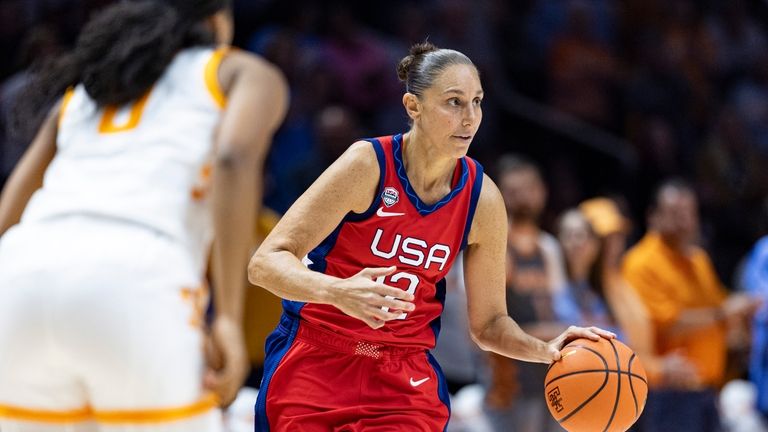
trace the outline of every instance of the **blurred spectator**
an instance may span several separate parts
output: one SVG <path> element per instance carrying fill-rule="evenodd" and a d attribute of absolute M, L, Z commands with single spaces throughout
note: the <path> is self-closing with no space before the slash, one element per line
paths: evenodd
<path fill-rule="evenodd" d="M 762 300 L 762 305 L 753 319 L 752 352 L 750 366 L 750 378 L 758 389 L 757 406 L 761 413 L 768 419 L 768 235 L 757 243 L 749 256 L 743 276 L 743 283 L 746 291 Z"/>
<path fill-rule="evenodd" d="M 709 111 L 709 107 L 714 97 L 705 65 L 712 49 L 711 44 L 704 30 L 699 3 L 692 0 L 676 0 L 665 3 L 665 14 L 660 30 L 662 40 L 660 50 L 663 54 L 671 69 L 677 71 L 684 80 L 691 93 L 689 100 L 683 102 L 688 104 L 687 109 L 694 122 L 706 121 Z M 683 140 L 684 145 L 689 143 Z"/>
<path fill-rule="evenodd" d="M 392 71 L 392 64 L 388 55 L 384 38 L 362 24 L 349 5 L 342 2 L 333 2 L 327 6 L 329 13 L 329 35 L 321 47 L 323 62 L 337 83 L 339 102 L 357 111 L 364 121 L 372 120 L 382 104 L 395 103 L 400 104 L 400 85 Z"/>
<path fill-rule="evenodd" d="M 666 375 L 683 376 L 690 373 L 692 366 L 689 361 L 678 355 L 658 356 L 655 349 L 654 325 L 642 301 L 633 288 L 623 278 L 620 267 L 631 222 L 625 218 L 613 200 L 601 197 L 585 201 L 576 209 L 569 210 L 561 217 L 558 234 L 563 249 L 568 275 L 567 289 L 557 298 L 556 304 L 559 317 L 562 321 L 583 326 L 596 325 L 614 329 L 622 340 L 629 345 L 642 360 L 650 383 L 654 385 L 662 381 Z"/>
<path fill-rule="evenodd" d="M 292 27 L 271 26 L 253 34 L 249 40 L 249 48 L 277 65 L 287 77 L 291 90 L 289 111 L 285 121 L 275 135 L 270 154 L 267 161 L 267 178 L 264 196 L 264 203 L 279 212 L 284 212 L 314 180 L 317 170 L 308 175 L 306 171 L 306 166 L 314 166 L 313 162 L 318 158 L 314 133 L 314 114 L 327 104 L 333 92 L 330 75 L 320 62 L 318 43 L 305 25 L 311 27 L 305 23 L 312 20 L 306 15 L 311 15 L 312 9 L 308 9 L 295 17 L 297 23 Z"/>
<path fill-rule="evenodd" d="M 727 279 L 747 249 L 760 236 L 762 219 L 761 208 L 763 197 L 768 196 L 768 153 L 762 153 L 756 146 L 741 110 L 727 105 L 719 114 L 710 135 L 701 147 L 696 161 L 697 181 L 697 189 L 700 193 L 704 225 L 708 230 L 708 245 L 718 253 L 713 256 L 713 262 L 720 275 Z"/>
<path fill-rule="evenodd" d="M 20 44 L 18 63 L 22 69 L 0 84 L 0 189 L 8 177 L 30 142 L 29 137 L 22 136 L 15 130 L 17 125 L 11 125 L 12 111 L 21 93 L 32 77 L 32 68 L 41 65 L 61 52 L 62 46 L 56 32 L 46 25 L 39 25 L 30 29 Z"/>
<path fill-rule="evenodd" d="M 491 0 L 442 0 L 433 3 L 432 11 L 435 21 L 433 31 L 428 34 L 430 40 L 434 40 L 438 45 L 445 46 L 467 53 L 472 56 L 473 61 L 477 66 L 484 78 L 493 70 L 492 64 L 498 61 L 494 51 L 487 49 L 492 43 L 492 35 L 488 23 L 490 17 L 487 15 Z"/>
<path fill-rule="evenodd" d="M 701 148 L 697 162 L 698 183 L 702 196 L 702 203 L 712 207 L 722 207 L 734 202 L 759 202 L 768 190 L 768 172 L 764 169 L 768 160 L 768 151 L 764 156 L 759 152 L 751 136 L 744 118 L 736 109 L 728 107 L 721 112 L 716 120 L 712 133 Z"/>
<path fill-rule="evenodd" d="M 558 34 L 561 34 L 568 25 L 569 17 L 572 8 L 589 8 L 592 24 L 589 30 L 589 37 L 604 46 L 609 46 L 615 41 L 616 27 L 616 15 L 615 10 L 619 7 L 611 0 L 531 0 L 532 4 L 525 25 L 527 32 L 527 40 L 539 54 L 539 58 L 543 59 L 550 50 Z"/>
<path fill-rule="evenodd" d="M 719 397 L 719 404 L 724 430 L 728 432 L 768 432 L 768 425 L 761 416 L 756 407 L 757 389 L 753 383 L 739 379 L 728 382 L 721 391 Z"/>
<path fill-rule="evenodd" d="M 624 341 L 614 315 L 606 303 L 601 272 L 602 250 L 601 240 L 582 212 L 577 209 L 573 209 L 565 212 L 561 217 L 558 229 L 558 238 L 562 247 L 567 271 L 567 285 L 562 294 L 556 298 L 556 311 L 560 320 L 582 326 L 596 326 L 613 331 Z"/>
<path fill-rule="evenodd" d="M 615 124 L 612 117 L 617 112 L 613 109 L 614 99 L 614 89 L 618 76 L 618 64 L 608 47 L 592 36 L 593 20 L 590 3 L 573 1 L 569 3 L 566 28 L 555 40 L 549 54 L 549 101 L 552 106 L 560 110 L 574 115 L 593 124 L 614 128 Z"/>
<path fill-rule="evenodd" d="M 706 252 L 697 245 L 699 230 L 698 204 L 693 188 L 682 181 L 672 180 L 661 184 L 649 214 L 649 231 L 642 240 L 627 253 L 623 265 L 623 273 L 626 279 L 638 292 L 650 314 L 656 329 L 656 348 L 659 355 L 678 352 L 693 363 L 696 373 L 686 377 L 666 377 L 665 382 L 653 387 L 641 422 L 647 431 L 693 431 L 702 432 L 719 430 L 714 391 L 723 383 L 727 355 L 726 337 L 727 323 L 738 320 L 752 312 L 756 302 L 743 295 L 728 295 L 717 276 Z"/>
<path fill-rule="evenodd" d="M 635 216 L 643 214 L 657 179 L 672 176 L 691 176 L 701 200 L 701 244 L 707 245 L 720 278 L 728 281 L 738 260 L 768 228 L 761 206 L 768 193 L 768 71 L 766 20 L 768 3 L 758 0 L 709 1 L 681 0 L 479 0 L 361 2 L 306 0 L 234 0 L 238 21 L 236 40 L 277 64 L 291 83 L 291 112 L 277 135 L 268 160 L 265 202 L 278 211 L 283 211 L 298 197 L 338 151 L 374 130 L 392 130 L 406 124 L 392 67 L 412 43 L 426 38 L 446 47 L 460 49 L 470 54 L 480 68 L 487 96 L 484 102 L 484 123 L 470 152 L 485 163 L 495 162 L 504 151 L 523 149 L 545 163 L 545 175 L 551 185 L 547 211 L 534 225 L 550 227 L 554 215 L 587 197 L 611 191 L 626 196 Z M 0 2 L 0 50 L 5 60 L 0 66 L 0 108 L 0 182 L 12 168 L 27 142 L 7 137 L 5 119 L 31 60 L 47 56 L 51 33 L 58 44 L 71 42 L 88 13 L 115 0 L 4 0 Z M 637 171 L 616 167 L 625 177 L 612 182 L 600 150 L 573 149 L 574 140 L 545 120 L 549 106 L 572 113 L 631 142 L 640 158 Z M 671 379 L 688 363 L 678 354 L 660 365 L 659 373 Z M 505 88 L 541 106 L 541 113 L 522 113 Z M 605 306 L 618 322 L 624 315 L 614 313 L 607 297 Z M 639 350 L 632 334 L 624 332 L 634 349 Z M 604 243 L 609 239 L 596 234 L 592 242 Z M 25 35 L 42 43 L 21 43 Z M 570 228 L 588 229 L 581 220 Z M 520 232 L 513 236 L 525 239 L 533 236 Z M 595 262 L 606 259 L 601 252 Z"/>
<path fill-rule="evenodd" d="M 518 156 L 506 155 L 498 162 L 497 181 L 506 205 L 509 222 L 507 258 L 507 307 L 509 315 L 528 333 L 544 340 L 550 340 L 562 332 L 567 326 L 557 320 L 552 299 L 563 286 L 564 272 L 561 253 L 556 239 L 539 228 L 538 219 L 546 203 L 547 191 L 538 168 L 534 163 Z M 549 413 L 540 389 L 547 370 L 547 365 L 520 362 L 490 353 L 491 380 L 486 397 L 486 411 L 491 422 L 497 431 L 541 432 L 562 430 Z"/>
<path fill-rule="evenodd" d="M 478 362 L 481 352 L 477 346 L 471 339 L 469 330 L 466 293 L 464 284 L 463 263 L 463 255 L 456 258 L 455 263 L 446 277 L 446 293 L 441 321 L 441 325 L 439 337 L 433 353 L 441 366 L 447 381 L 448 390 L 452 397 L 456 395 L 458 391 L 468 385 L 476 382 L 478 377 Z"/>
<path fill-rule="evenodd" d="M 763 53 L 755 60 L 755 65 L 748 70 L 743 79 L 735 84 L 729 96 L 729 104 L 733 106 L 744 120 L 751 138 L 751 142 L 755 149 L 764 155 L 768 155 L 768 53 Z"/>
<path fill-rule="evenodd" d="M 15 69 L 13 62 L 8 60 L 15 58 L 18 42 L 23 35 L 25 25 L 29 24 L 24 13 L 24 0 L 5 0 L 0 3 L 0 53 L 7 53 L 4 61 L 0 63 L 0 77 L 5 77 L 12 73 Z"/>
<path fill-rule="evenodd" d="M 747 5 L 744 0 L 730 0 L 725 2 L 717 2 L 718 8 L 710 15 L 707 30 L 712 41 L 714 50 L 713 54 L 714 72 L 719 79 L 725 84 L 745 73 L 753 67 L 766 50 L 768 42 L 764 29 L 750 15 Z"/>

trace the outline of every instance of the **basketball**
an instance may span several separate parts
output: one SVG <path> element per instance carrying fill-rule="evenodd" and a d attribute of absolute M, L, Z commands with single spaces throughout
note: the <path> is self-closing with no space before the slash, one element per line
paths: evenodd
<path fill-rule="evenodd" d="M 602 338 L 598 341 L 578 339 L 567 344 L 561 351 L 561 360 L 553 363 L 548 369 L 545 381 L 545 398 L 550 412 L 563 428 L 570 432 L 592 432 L 596 431 L 613 432 L 626 431 L 640 416 L 644 408 L 648 391 L 646 373 L 640 360 L 631 349 L 616 339 L 611 340 Z"/>

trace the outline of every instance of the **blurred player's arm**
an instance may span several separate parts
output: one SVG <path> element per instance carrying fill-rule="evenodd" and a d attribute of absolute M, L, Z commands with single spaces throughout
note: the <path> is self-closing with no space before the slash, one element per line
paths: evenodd
<path fill-rule="evenodd" d="M 369 142 L 362 141 L 354 144 L 320 176 L 292 206 L 264 241 L 251 259 L 248 270 L 250 282 L 288 300 L 334 305 L 346 314 L 362 320 L 372 328 L 379 328 L 387 321 L 399 317 L 401 311 L 413 310 L 412 300 L 413 296 L 398 288 L 390 287 L 374 281 L 378 277 L 392 273 L 396 267 L 364 269 L 350 278 L 342 279 L 308 269 L 300 260 L 335 229 L 349 212 L 361 213 L 368 209 L 378 187 L 380 172 L 375 151 Z M 383 306 L 389 307 L 391 312 L 382 311 Z"/>
<path fill-rule="evenodd" d="M 507 215 L 502 197 L 497 187 L 489 177 L 484 176 L 482 188 L 470 231 L 464 261 L 465 284 L 467 293 L 470 334 L 479 347 L 487 351 L 492 351 L 505 356 L 527 361 L 546 363 L 559 359 L 559 350 L 565 342 L 582 336 L 595 340 L 601 336 L 614 337 L 611 333 L 595 328 L 570 327 L 558 337 L 549 342 L 545 342 L 524 332 L 516 322 L 509 316 L 506 308 L 505 269 L 507 230 Z"/>
<path fill-rule="evenodd" d="M 278 70 L 264 61 L 244 52 L 232 51 L 227 54 L 219 67 L 218 76 L 221 87 L 227 96 L 227 103 L 216 132 L 214 147 L 215 151 L 211 196 L 213 210 L 214 240 L 212 251 L 212 275 L 214 290 L 215 318 L 211 328 L 213 344 L 223 363 L 218 370 L 210 371 L 206 378 L 207 386 L 217 392 L 225 404 L 233 399 L 248 370 L 248 364 L 241 327 L 245 285 L 243 275 L 253 243 L 254 222 L 261 203 L 263 164 L 273 135 L 283 120 L 287 109 L 288 92 L 286 82 Z"/>
<path fill-rule="evenodd" d="M 42 187 L 44 174 L 46 170 L 56 153 L 56 140 L 60 107 L 58 102 L 50 111 L 33 141 L 13 171 L 6 184 L 0 197 L 0 237 L 11 227 L 18 223 L 27 204 L 33 193 Z"/>

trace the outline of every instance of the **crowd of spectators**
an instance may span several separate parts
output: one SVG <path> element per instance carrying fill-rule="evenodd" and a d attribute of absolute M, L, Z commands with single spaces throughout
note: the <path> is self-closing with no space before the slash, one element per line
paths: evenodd
<path fill-rule="evenodd" d="M 524 0 L 512 2 L 501 0 L 393 0 L 388 2 L 235 0 L 236 45 L 261 54 L 278 65 L 288 77 L 292 89 L 291 113 L 280 133 L 270 159 L 267 204 L 282 213 L 328 163 L 357 138 L 403 130 L 406 120 L 400 105 L 402 90 L 393 67 L 414 41 L 424 40 L 466 52 L 479 66 L 487 93 L 484 123 L 470 153 L 486 165 L 508 150 L 536 159 L 552 189 L 543 227 L 552 229 L 555 214 L 593 195 L 618 193 L 626 198 L 631 215 L 642 222 L 655 182 L 671 175 L 689 178 L 700 196 L 703 213 L 703 243 L 711 249 L 718 274 L 730 283 L 745 251 L 766 229 L 766 198 L 768 187 L 768 105 L 768 5 L 757 0 L 707 1 L 681 0 Z M 111 0 L 4 0 L 0 5 L 0 81 L 0 119 L 5 119 L 28 68 L 70 46 L 88 15 Z M 24 146 L 2 133 L 0 179 L 5 178 Z"/>
<path fill-rule="evenodd" d="M 403 131 L 407 123 L 401 104 L 403 88 L 396 78 L 395 65 L 412 43 L 425 40 L 466 53 L 478 65 L 486 92 L 483 123 L 469 153 L 488 167 L 504 191 L 503 177 L 517 176 L 530 183 L 519 193 L 536 194 L 534 208 L 515 207 L 515 190 L 507 190 L 508 209 L 512 215 L 508 289 L 512 314 L 524 303 L 551 302 L 541 316 L 522 317 L 531 330 L 547 334 L 558 316 L 615 327 L 645 351 L 660 383 L 675 381 L 684 389 L 716 389 L 727 379 L 746 375 L 749 368 L 762 389 L 767 388 L 766 305 L 757 310 L 751 342 L 764 353 L 741 363 L 728 363 L 728 348 L 749 352 L 750 335 L 735 330 L 724 335 L 716 372 L 686 377 L 692 359 L 682 355 L 680 334 L 661 336 L 657 332 L 671 330 L 681 310 L 709 308 L 713 315 L 695 331 L 726 332 L 716 323 L 749 313 L 747 303 L 721 308 L 732 290 L 767 297 L 766 239 L 750 250 L 768 231 L 768 3 L 757 0 L 393 0 L 376 2 L 304 0 L 234 0 L 237 46 L 263 55 L 284 71 L 291 88 L 290 113 L 277 135 L 268 161 L 265 204 L 279 213 L 287 209 L 325 167 L 358 138 Z M 2 0 L 0 8 L 0 186 L 27 145 L 7 120 L 30 71 L 72 44 L 88 15 L 111 0 Z M 658 300 L 658 287 L 664 285 L 642 268 L 642 254 L 665 254 L 672 262 L 666 277 L 683 267 L 705 269 L 707 284 L 687 286 L 700 303 L 674 303 L 669 296 Z M 665 250 L 663 210 L 691 204 L 696 217 L 680 250 Z M 493 375 L 522 375 L 520 367 L 491 360 L 489 412 L 504 410 L 525 381 L 509 388 L 494 387 Z M 687 179 L 665 191 L 656 190 L 661 180 L 672 177 Z M 545 266 L 563 266 L 554 283 L 543 278 Z M 560 291 L 564 289 L 581 308 L 564 308 Z M 496 162 L 509 151 L 525 157 L 504 164 Z M 762 412 L 768 412 L 768 391 L 758 395 Z M 649 229 L 649 233 L 627 257 L 623 252 Z M 612 197 L 607 201 L 584 201 L 595 196 Z M 483 380 L 466 373 L 459 381 Z M 668 202 L 692 198 L 694 203 Z M 633 317 L 632 326 L 619 319 Z M 701 400 L 715 396 L 702 391 Z"/>

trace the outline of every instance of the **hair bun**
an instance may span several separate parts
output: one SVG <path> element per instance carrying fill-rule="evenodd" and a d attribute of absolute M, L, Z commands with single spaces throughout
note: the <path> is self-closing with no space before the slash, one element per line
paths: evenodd
<path fill-rule="evenodd" d="M 437 51 L 439 48 L 427 40 L 423 42 L 417 43 L 411 46 L 409 53 L 413 57 L 426 54 L 433 51 Z"/>
<path fill-rule="evenodd" d="M 434 51 L 437 51 L 439 48 L 430 42 L 426 41 L 412 45 L 409 51 L 409 54 L 400 61 L 397 67 L 397 72 L 398 78 L 402 81 L 407 81 L 408 72 L 418 56 L 422 56 Z"/>

